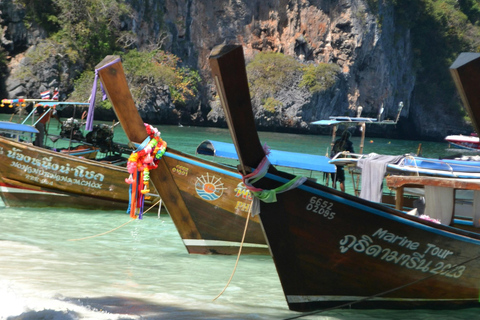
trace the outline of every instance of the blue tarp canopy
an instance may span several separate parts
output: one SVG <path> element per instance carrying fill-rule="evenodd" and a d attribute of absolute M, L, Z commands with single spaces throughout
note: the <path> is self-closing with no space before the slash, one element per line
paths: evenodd
<path fill-rule="evenodd" d="M 29 125 L 21 124 L 5 121 L 0 121 L 0 130 L 4 132 L 9 131 L 23 132 L 34 133 L 38 133 L 39 131 L 34 127 Z"/>
<path fill-rule="evenodd" d="M 290 152 L 275 150 L 270 150 L 268 157 L 271 164 L 286 167 L 332 173 L 337 171 L 335 165 L 329 163 L 329 158 L 325 156 L 307 154 Z M 228 143 L 210 140 L 204 140 L 197 148 L 196 153 L 201 155 L 216 156 L 224 158 L 234 159 L 239 160 L 234 146 L 232 143 Z"/>

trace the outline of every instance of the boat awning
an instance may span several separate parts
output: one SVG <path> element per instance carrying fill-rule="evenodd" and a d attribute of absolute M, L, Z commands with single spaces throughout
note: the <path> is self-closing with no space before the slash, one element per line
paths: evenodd
<path fill-rule="evenodd" d="M 51 108 L 55 108 L 59 109 L 59 110 L 68 105 L 87 106 L 89 106 L 89 103 L 79 102 L 73 102 L 57 101 L 51 102 L 53 101 L 44 102 L 40 101 L 36 103 L 37 107 L 38 105 Z"/>
<path fill-rule="evenodd" d="M 325 156 L 298 153 L 276 150 L 269 150 L 271 151 L 268 157 L 271 164 L 285 167 L 302 169 L 323 172 L 327 172 L 331 173 L 336 171 L 335 165 L 329 163 L 329 158 Z M 228 143 L 210 140 L 204 140 L 197 148 L 196 153 L 201 155 L 214 156 L 239 160 L 234 146 L 232 143 Z"/>
<path fill-rule="evenodd" d="M 0 131 L 5 132 L 10 132 L 14 131 L 19 132 L 38 133 L 39 132 L 35 127 L 28 125 L 5 121 L 0 121 Z"/>

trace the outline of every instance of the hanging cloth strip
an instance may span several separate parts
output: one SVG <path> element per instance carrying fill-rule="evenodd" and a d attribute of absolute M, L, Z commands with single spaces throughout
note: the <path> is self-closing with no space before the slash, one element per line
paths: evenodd
<path fill-rule="evenodd" d="M 160 132 L 155 128 L 148 124 L 144 124 L 147 130 L 148 136 L 136 150 L 132 152 L 128 160 L 127 167 L 128 171 L 130 174 L 129 178 L 125 179 L 126 183 L 130 184 L 129 191 L 129 205 L 127 211 L 131 216 L 129 217 L 142 219 L 143 215 L 144 199 L 145 195 L 150 192 L 149 185 L 150 171 L 158 167 L 158 162 L 165 152 L 166 151 L 167 143 L 160 138 Z"/>
<path fill-rule="evenodd" d="M 90 96 L 89 101 L 90 104 L 88 109 L 86 125 L 85 129 L 88 131 L 92 131 L 93 129 L 93 124 L 94 112 L 96 96 L 97 89 L 98 75 L 98 71 L 110 66 L 116 63 L 122 61 L 118 58 L 107 64 L 98 69 L 95 69 L 95 76 L 93 84 L 92 91 Z M 100 83 L 101 88 L 102 92 L 102 101 L 106 100 L 107 96 L 104 89 L 102 84 Z"/>
<path fill-rule="evenodd" d="M 297 176 L 288 182 L 274 189 L 270 190 L 266 190 L 259 188 L 253 186 L 252 184 L 264 177 L 266 174 L 270 165 L 270 163 L 267 156 L 270 152 L 268 146 L 265 144 L 263 148 L 265 152 L 265 156 L 262 160 L 257 168 L 251 173 L 242 177 L 243 182 L 248 190 L 252 193 L 253 197 L 252 208 L 252 217 L 260 213 L 260 200 L 267 203 L 270 203 L 278 201 L 276 195 L 290 190 L 296 188 L 305 182 L 308 179 L 305 177 Z"/>

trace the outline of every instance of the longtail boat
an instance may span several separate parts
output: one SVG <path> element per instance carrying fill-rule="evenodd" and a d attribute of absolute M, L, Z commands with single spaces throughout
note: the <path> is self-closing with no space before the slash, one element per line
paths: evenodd
<path fill-rule="evenodd" d="M 125 181 L 129 171 L 114 160 L 122 157 L 118 154 L 108 154 L 97 157 L 98 148 L 84 141 L 75 141 L 70 138 L 70 132 L 66 133 L 69 137 L 63 137 L 68 141 L 62 149 L 59 144 L 62 137 L 49 135 L 53 140 L 45 139 L 51 143 L 55 142 L 57 149 L 50 145 L 37 146 L 33 145 L 34 135 L 39 133 L 33 125 L 19 124 L 2 120 L 0 124 L 0 195 L 5 205 L 11 207 L 58 207 L 97 210 L 127 210 L 129 201 L 129 188 Z M 70 104 L 74 102 L 42 101 L 35 99 L 20 99 L 20 103 L 30 102 L 46 104 L 49 112 L 55 105 Z M 146 198 L 145 205 L 152 205 L 159 201 L 158 194 L 153 190 Z M 4 99 L 1 104 L 16 103 L 19 101 Z M 68 119 L 64 123 L 71 124 L 73 119 Z"/>
<path fill-rule="evenodd" d="M 268 247 L 257 217 L 250 220 L 247 227 L 247 217 L 251 202 L 250 192 L 244 187 L 240 176 L 234 168 L 205 160 L 178 151 L 167 145 L 166 151 L 159 160 L 157 168 L 150 171 L 150 180 L 155 186 L 184 243 L 188 252 L 198 254 L 237 254 L 242 244 L 242 254 L 269 254 Z M 120 58 L 116 56 L 108 56 L 96 66 L 96 72 L 122 126 L 130 142 L 141 147 L 148 137 L 147 129 L 138 112 L 128 86 Z M 242 243 L 242 238 L 246 226 L 245 238 Z"/>
<path fill-rule="evenodd" d="M 254 197 L 253 214 L 258 213 L 281 283 L 290 310 L 305 311 L 333 307 L 376 308 L 454 308 L 480 305 L 478 300 L 480 287 L 480 229 L 467 230 L 440 224 L 413 216 L 401 211 L 359 198 L 277 170 L 266 161 L 266 152 L 258 139 L 251 105 L 242 46 L 223 45 L 213 49 L 209 59 L 218 93 L 224 109 L 229 129 L 240 159 L 239 169 Z"/>

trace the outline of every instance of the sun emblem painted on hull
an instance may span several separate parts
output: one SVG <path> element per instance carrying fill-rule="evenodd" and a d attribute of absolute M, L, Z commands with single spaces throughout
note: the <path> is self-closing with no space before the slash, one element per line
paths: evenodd
<path fill-rule="evenodd" d="M 216 178 L 215 176 L 211 176 L 210 177 L 208 173 L 205 175 L 200 176 L 202 177 L 198 177 L 196 182 L 195 187 L 197 193 L 202 199 L 210 201 L 215 200 L 221 197 L 223 193 L 226 188 L 223 187 L 223 183 L 220 178 Z"/>

